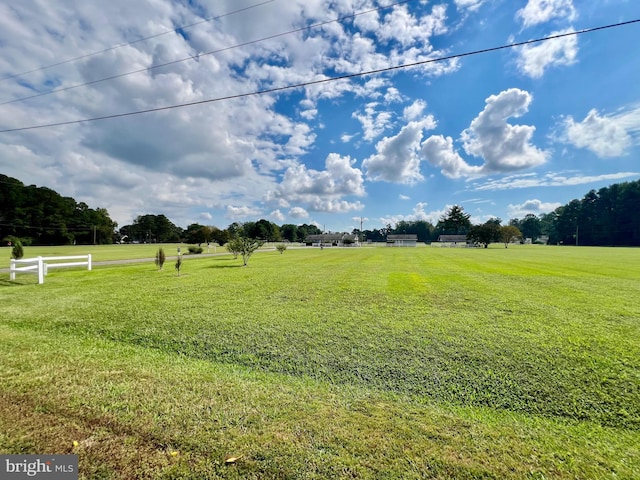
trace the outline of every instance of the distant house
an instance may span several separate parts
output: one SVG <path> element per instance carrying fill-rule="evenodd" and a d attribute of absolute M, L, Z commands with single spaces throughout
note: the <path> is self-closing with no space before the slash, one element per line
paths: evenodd
<path fill-rule="evenodd" d="M 398 247 L 417 247 L 417 234 L 394 234 L 392 235 L 387 235 L 386 244 L 387 246 Z"/>
<path fill-rule="evenodd" d="M 445 235 L 440 235 L 438 238 L 438 242 L 457 243 L 466 243 L 467 241 L 467 236 L 465 235 L 451 235 L 443 234 Z"/>
<path fill-rule="evenodd" d="M 309 246 L 337 246 L 341 247 L 346 246 L 359 246 L 358 236 L 345 233 L 326 233 L 322 234 L 318 234 L 308 235 L 305 240 L 305 243 Z"/>
<path fill-rule="evenodd" d="M 549 236 L 545 235 L 541 235 L 536 238 L 535 243 L 537 243 L 547 245 L 549 240 Z"/>
<path fill-rule="evenodd" d="M 468 243 L 466 235 L 450 234 L 443 234 L 438 237 L 438 242 L 439 246 L 451 246 L 449 247 L 467 246 Z"/>

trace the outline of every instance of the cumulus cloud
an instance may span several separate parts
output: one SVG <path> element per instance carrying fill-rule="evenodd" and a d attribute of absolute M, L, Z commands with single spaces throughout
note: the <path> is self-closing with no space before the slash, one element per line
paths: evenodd
<path fill-rule="evenodd" d="M 602 115 L 593 108 L 582 121 L 576 122 L 571 115 L 565 118 L 562 127 L 561 140 L 578 148 L 588 149 L 601 158 L 609 158 L 623 156 L 631 146 L 640 143 L 640 106 L 614 115 Z"/>
<path fill-rule="evenodd" d="M 526 113 L 532 100 L 531 94 L 520 89 L 512 88 L 487 98 L 485 108 L 471 123 L 470 127 L 462 133 L 462 137 L 464 149 L 468 154 L 483 158 L 485 162 L 483 173 L 511 171 L 541 165 L 546 161 L 548 154 L 532 145 L 531 138 L 535 130 L 535 126 L 521 125 L 511 125 L 506 121 L 512 117 L 518 117 Z"/>
<path fill-rule="evenodd" d="M 517 64 L 521 71 L 532 78 L 538 78 L 542 77 L 546 69 L 551 66 L 570 65 L 574 63 L 578 52 L 577 41 L 577 37 L 574 35 L 546 41 L 537 45 L 525 45 L 518 49 L 518 57 Z M 551 33 L 552 36 L 566 33 L 573 32 L 573 28 L 561 31 Z"/>
<path fill-rule="evenodd" d="M 226 210 L 227 212 L 226 217 L 233 219 L 240 219 L 250 217 L 254 217 L 262 215 L 262 210 L 249 206 L 238 206 L 228 205 Z"/>
<path fill-rule="evenodd" d="M 538 215 L 551 212 L 562 205 L 560 202 L 543 202 L 537 199 L 531 199 L 519 204 L 508 204 L 508 213 L 510 218 L 520 218 L 530 214 Z"/>
<path fill-rule="evenodd" d="M 425 101 L 421 99 L 417 99 L 410 105 L 404 108 L 403 112 L 403 116 L 405 120 L 409 121 L 413 121 L 417 119 L 422 116 L 425 109 L 427 105 Z"/>
<path fill-rule="evenodd" d="M 451 206 L 447 206 L 441 210 L 435 210 L 428 212 L 424 211 L 428 204 L 425 202 L 420 202 L 415 205 L 410 214 L 406 215 L 400 214 L 386 216 L 379 218 L 379 221 L 382 226 L 389 224 L 395 226 L 398 222 L 403 221 L 411 222 L 418 221 L 426 221 L 435 225 Z"/>
<path fill-rule="evenodd" d="M 357 119 L 362 125 L 363 131 L 363 138 L 368 141 L 372 140 L 381 135 L 390 125 L 392 117 L 392 113 L 388 111 L 376 111 L 377 104 L 375 101 L 365 105 L 364 112 L 360 111 L 352 113 L 353 118 Z"/>
<path fill-rule="evenodd" d="M 555 18 L 562 18 L 572 22 L 576 17 L 576 11 L 571 0 L 529 0 L 524 8 L 520 9 L 516 14 L 516 18 L 521 20 L 524 28 L 547 22 Z"/>
<path fill-rule="evenodd" d="M 17 2 L 9 8 L 0 7 L 1 77 L 32 70 L 56 61 L 103 50 L 109 45 L 124 44 L 133 39 L 162 35 L 67 64 L 61 69 L 37 70 L 26 79 L 12 79 L 1 84 L 0 101 L 15 99 L 60 86 L 69 86 L 185 58 L 190 60 L 29 101 L 4 106 L 0 129 L 80 119 L 200 101 L 307 81 L 325 79 L 338 73 L 353 73 L 434 58 L 443 54 L 431 44 L 432 37 L 447 32 L 445 5 L 435 5 L 427 11 L 401 6 L 357 17 L 351 22 L 333 22 L 300 34 L 284 35 L 264 43 L 253 40 L 346 15 L 371 7 L 368 2 L 291 0 L 275 8 L 269 3 L 214 23 L 202 20 L 239 9 L 236 2 L 225 0 L 209 5 L 163 0 L 131 2 L 114 0 L 95 6 L 79 0 L 67 0 L 64 9 L 54 8 L 45 2 L 36 9 L 28 2 Z M 374 78 L 364 82 L 343 80 L 300 89 L 299 109 L 282 113 L 279 95 L 261 95 L 109 121 L 1 136 L 4 173 L 49 186 L 63 193 L 107 208 L 122 226 L 150 209 L 163 208 L 179 224 L 189 224 L 205 208 L 226 211 L 229 216 L 257 209 L 267 192 L 293 190 L 287 182 L 302 159 L 314 150 L 318 126 L 309 124 L 322 116 L 319 103 L 328 99 L 340 101 L 347 95 L 362 97 L 363 103 L 380 102 L 375 108 L 358 112 L 366 140 L 376 139 L 389 127 L 393 115 L 380 106 L 407 100 L 388 78 Z M 319 201 L 311 196 L 303 198 L 317 207 L 340 211 L 361 208 L 362 204 L 342 197 L 341 188 L 353 195 L 363 195 L 362 176 L 349 170 L 344 181 L 336 176 Z M 434 76 L 456 71 L 457 61 L 428 64 L 411 70 L 417 76 Z M 326 178 L 311 165 L 305 173 L 318 188 Z M 184 24 L 198 24 L 178 32 L 172 29 Z M 29 145 L 31 152 L 15 150 L 15 145 Z"/>
<path fill-rule="evenodd" d="M 424 130 L 435 128 L 436 122 L 432 116 L 427 116 L 421 121 L 413 121 L 404 126 L 396 136 L 383 138 L 376 144 L 376 153 L 363 161 L 363 167 L 366 171 L 368 179 L 374 180 L 410 184 L 424 179 L 420 171 L 420 163 L 419 150 Z"/>
<path fill-rule="evenodd" d="M 284 214 L 278 209 L 272 211 L 269 216 L 276 221 L 281 222 L 283 222 L 285 219 L 286 218 Z"/>
<path fill-rule="evenodd" d="M 440 168 L 442 173 L 451 178 L 456 178 L 508 172 L 539 166 L 547 161 L 548 153 L 535 147 L 531 142 L 535 127 L 526 125 L 513 125 L 507 122 L 509 118 L 521 116 L 527 112 L 533 97 L 528 92 L 513 88 L 487 98 L 484 110 L 471 122 L 470 127 L 462 132 L 461 138 L 465 153 L 485 160 L 482 165 L 471 165 L 465 161 L 454 147 L 452 138 L 439 135 L 431 136 L 422 144 L 421 153 L 433 166 Z"/>
<path fill-rule="evenodd" d="M 416 44 L 427 44 L 432 36 L 447 33 L 446 18 L 446 5 L 439 4 L 432 7 L 431 13 L 418 17 L 409 12 L 406 5 L 402 5 L 383 15 L 378 14 L 356 17 L 355 22 L 362 30 L 374 33 L 380 42 L 387 42 L 391 41 L 398 42 L 405 47 Z"/>
<path fill-rule="evenodd" d="M 361 170 L 354 167 L 355 161 L 348 156 L 341 156 L 332 152 L 325 160 L 326 169 L 321 171 L 312 169 L 300 164 L 290 167 L 286 170 L 278 187 L 268 196 L 266 200 L 284 199 L 288 202 L 299 202 L 307 204 L 312 210 L 325 211 L 344 211 L 363 208 L 359 202 L 353 203 L 343 200 L 343 197 L 352 196 L 365 196 L 364 182 Z"/>
<path fill-rule="evenodd" d="M 459 154 L 454 147 L 452 138 L 439 135 L 430 136 L 422 145 L 421 150 L 421 155 L 429 161 L 434 166 L 440 169 L 441 173 L 450 178 L 470 177 L 482 174 L 482 167 L 469 165 Z"/>
<path fill-rule="evenodd" d="M 307 218 L 309 215 L 307 211 L 304 208 L 300 207 L 293 207 L 288 213 L 290 217 L 295 218 Z"/>

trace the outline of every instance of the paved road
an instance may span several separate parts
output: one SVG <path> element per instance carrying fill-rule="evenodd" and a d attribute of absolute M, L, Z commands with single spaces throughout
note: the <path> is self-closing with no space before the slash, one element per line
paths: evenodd
<path fill-rule="evenodd" d="M 155 257 L 151 258 L 123 259 L 114 260 L 98 261 L 92 261 L 92 266 L 102 266 L 123 264 L 146 263 L 151 263 L 155 262 Z M 197 254 L 197 257 L 210 257 L 228 255 L 232 255 L 228 252 L 219 253 Z M 0 273 L 9 273 L 10 269 L 8 268 L 0 268 Z M 176 260 L 178 256 L 167 256 L 166 261 Z M 191 256 L 189 255 L 184 255 L 183 258 Z M 270 249 L 265 249 L 261 251 L 267 251 Z"/>
<path fill-rule="evenodd" d="M 155 257 L 151 258 L 125 259 L 100 261 L 93 261 L 91 266 L 102 266 L 123 264 L 144 263 L 155 262 Z M 183 255 L 183 258 L 194 257 L 199 258 L 232 255 L 228 252 L 223 252 L 221 253 L 209 253 L 195 254 L 191 255 L 187 254 Z M 262 252 L 275 251 L 275 248 L 268 247 L 260 250 L 257 252 Z M 178 256 L 167 256 L 165 261 L 175 261 Z M 289 246 L 288 248 L 294 249 L 303 248 L 311 248 L 313 247 L 295 246 Z M 0 273 L 9 273 L 9 268 L 0 268 Z"/>

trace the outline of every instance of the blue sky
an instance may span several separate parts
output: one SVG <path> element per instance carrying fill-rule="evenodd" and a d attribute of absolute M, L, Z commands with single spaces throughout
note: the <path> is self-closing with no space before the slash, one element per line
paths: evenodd
<path fill-rule="evenodd" d="M 95 208 L 104 207 L 122 227 L 141 214 L 164 214 L 181 227 L 194 223 L 224 227 L 232 223 L 266 218 L 276 223 L 312 223 L 331 231 L 349 231 L 363 223 L 366 230 L 403 220 L 437 221 L 450 205 L 462 205 L 476 223 L 495 216 L 504 220 L 547 212 L 593 189 L 640 177 L 640 57 L 636 52 L 640 34 L 639 23 L 522 46 L 303 87 L 120 118 L 22 130 L 26 127 L 78 120 L 215 99 L 425 61 L 585 29 L 640 19 L 640 2 L 633 0 L 472 0 L 385 2 L 366 0 L 189 0 L 115 0 L 97 3 L 74 0 L 24 0 L 0 5 L 0 130 L 18 130 L 0 133 L 0 172 L 30 184 L 48 187 Z M 135 71 L 141 72 L 105 81 L 98 80 Z"/>

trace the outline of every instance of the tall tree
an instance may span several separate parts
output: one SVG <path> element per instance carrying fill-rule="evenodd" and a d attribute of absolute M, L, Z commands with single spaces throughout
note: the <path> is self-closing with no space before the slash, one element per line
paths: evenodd
<path fill-rule="evenodd" d="M 297 234 L 298 232 L 298 227 L 293 224 L 283 224 L 280 228 L 280 232 L 283 240 L 286 240 L 293 243 L 304 239 L 299 239 Z"/>
<path fill-rule="evenodd" d="M 542 226 L 541 221 L 536 215 L 532 214 L 528 214 L 521 220 L 517 219 L 513 219 L 508 223 L 521 231 L 521 235 L 526 238 L 530 238 L 534 240 L 539 237 L 542 233 Z"/>
<path fill-rule="evenodd" d="M 467 239 L 480 244 L 484 245 L 484 248 L 487 248 L 489 244 L 500 241 L 500 233 L 501 229 L 500 225 L 501 221 L 499 218 L 493 218 L 484 223 L 484 224 L 472 226 L 467 233 Z"/>
<path fill-rule="evenodd" d="M 467 214 L 461 206 L 454 205 L 441 217 L 438 223 L 437 228 L 441 234 L 466 234 L 471 227 L 470 214 Z"/>

